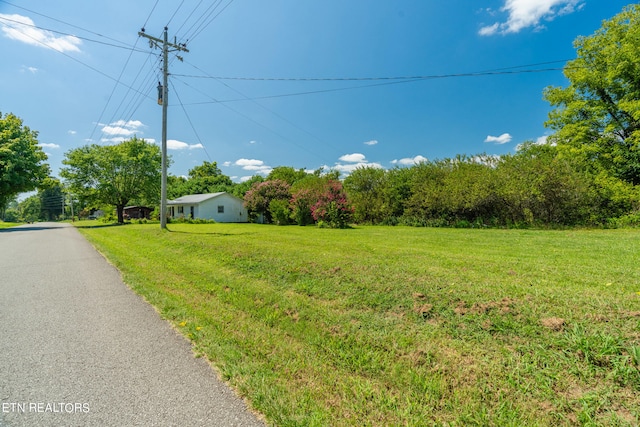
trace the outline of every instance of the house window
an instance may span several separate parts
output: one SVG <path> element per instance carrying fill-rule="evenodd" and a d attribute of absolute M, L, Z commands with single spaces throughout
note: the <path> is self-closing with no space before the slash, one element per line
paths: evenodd
<path fill-rule="evenodd" d="M 218 213 L 224 213 L 224 205 L 218 205 Z"/>
<path fill-rule="evenodd" d="M 182 206 L 178 206 L 178 212 L 179 216 L 180 214 L 184 214 L 184 207 Z"/>

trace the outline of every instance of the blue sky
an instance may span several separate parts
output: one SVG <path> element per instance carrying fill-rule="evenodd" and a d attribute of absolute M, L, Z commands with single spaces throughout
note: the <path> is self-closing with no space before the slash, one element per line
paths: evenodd
<path fill-rule="evenodd" d="M 590 35 L 630 2 L 613 0 L 320 0 L 192 0 L 88 1 L 0 0 L 0 112 L 17 114 L 32 130 L 37 130 L 54 174 L 58 173 L 66 151 L 89 143 L 112 144 L 134 135 L 161 144 L 161 107 L 156 104 L 157 85 L 161 77 L 159 52 L 137 33 L 142 28 L 157 38 L 168 25 L 170 39 L 186 44 L 190 52 L 181 54 L 184 63 L 170 56 L 168 140 L 173 163 L 169 172 L 181 176 L 204 161 L 217 161 L 223 172 L 239 182 L 256 174 L 266 175 L 276 165 L 314 170 L 323 167 L 338 169 L 346 175 L 357 166 L 370 165 L 387 169 L 411 164 L 422 159 L 439 159 L 460 154 L 501 154 L 515 151 L 518 143 L 541 140 L 548 134 L 543 125 L 550 108 L 541 95 L 546 86 L 568 84 L 559 69 L 576 54 L 572 43 L 578 35 Z"/>

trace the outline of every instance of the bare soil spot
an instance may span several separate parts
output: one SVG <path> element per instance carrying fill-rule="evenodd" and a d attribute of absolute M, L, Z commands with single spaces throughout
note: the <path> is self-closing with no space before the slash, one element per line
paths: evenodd
<path fill-rule="evenodd" d="M 414 306 L 414 311 L 424 318 L 427 318 L 431 316 L 433 308 L 433 304 L 424 304 L 420 305 L 416 304 L 415 308 Z"/>
<path fill-rule="evenodd" d="M 551 317 L 549 318 L 541 319 L 541 324 L 545 327 L 554 331 L 561 331 L 564 327 L 566 325 L 566 321 L 564 319 L 557 317 Z"/>

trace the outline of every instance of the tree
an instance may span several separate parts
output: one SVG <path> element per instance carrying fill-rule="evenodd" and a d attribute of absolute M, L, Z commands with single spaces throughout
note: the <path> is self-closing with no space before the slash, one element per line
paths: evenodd
<path fill-rule="evenodd" d="M 57 179 L 52 177 L 49 177 L 44 180 L 39 189 L 38 194 L 41 206 L 39 218 L 46 221 L 52 221 L 64 215 L 65 197 L 64 189 L 61 182 Z"/>
<path fill-rule="evenodd" d="M 551 140 L 571 152 L 572 156 L 579 155 L 596 167 L 603 168 L 616 177 L 635 185 L 640 184 L 640 77 L 640 4 L 628 5 L 620 14 L 602 24 L 602 27 L 589 37 L 578 37 L 574 43 L 578 58 L 569 62 L 565 68 L 565 74 L 571 83 L 566 88 L 550 87 L 545 90 L 544 97 L 555 108 L 550 114 L 546 126 L 554 130 Z"/>
<path fill-rule="evenodd" d="M 263 177 L 259 175 L 255 175 L 247 180 L 240 183 L 234 185 L 231 189 L 231 193 L 237 197 L 244 198 L 245 194 L 256 184 L 266 181 Z"/>
<path fill-rule="evenodd" d="M 22 120 L 13 114 L 0 114 L 0 208 L 4 208 L 7 203 L 17 194 L 33 190 L 37 187 L 39 183 L 49 175 L 49 166 L 45 163 L 47 156 L 38 145 L 37 132 L 24 125 Z"/>
<path fill-rule="evenodd" d="M 312 208 L 312 216 L 320 225 L 320 222 L 332 228 L 347 228 L 352 218 L 354 210 L 352 205 L 348 202 L 346 193 L 340 181 L 333 180 L 329 180 L 324 184 L 324 189 L 315 205 Z"/>
<path fill-rule="evenodd" d="M 273 200 L 283 200 L 287 201 L 291 198 L 290 186 L 287 182 L 280 180 L 267 181 L 255 183 L 249 191 L 244 195 L 244 205 L 248 210 L 250 214 L 263 214 L 265 223 L 270 223 L 272 219 L 270 205 Z"/>
<path fill-rule="evenodd" d="M 193 169 L 189 170 L 189 178 L 187 182 L 187 188 L 191 191 L 187 194 L 204 194 L 217 192 L 228 191 L 233 185 L 233 183 L 229 176 L 224 175 L 217 165 L 217 162 L 209 162 L 205 161 L 202 165 L 194 167 Z"/>
<path fill-rule="evenodd" d="M 339 175 L 339 171 L 337 174 L 333 173 L 322 175 L 322 170 L 319 169 L 310 174 L 307 174 L 292 185 L 291 190 L 292 196 L 290 201 L 290 205 L 292 212 L 292 217 L 297 224 L 301 226 L 306 226 L 315 222 L 312 213 L 312 208 L 320 198 L 328 181 L 332 179 L 337 179 Z"/>
<path fill-rule="evenodd" d="M 309 174 L 303 169 L 296 170 L 292 167 L 284 166 L 279 166 L 272 169 L 272 170 L 267 177 L 266 180 L 281 180 L 286 182 L 292 186 L 297 182 L 305 178 Z"/>
<path fill-rule="evenodd" d="M 228 176 L 224 175 L 217 165 L 217 162 L 209 162 L 205 161 L 202 165 L 196 166 L 188 171 L 188 177 L 182 177 L 168 176 L 167 185 L 168 198 L 174 198 L 190 194 L 205 194 L 219 192 L 228 192 L 233 188 L 234 184 Z"/>
<path fill-rule="evenodd" d="M 354 219 L 357 223 L 363 223 L 376 224 L 384 221 L 385 213 L 385 205 L 384 194 L 386 186 L 386 182 L 387 172 L 383 169 L 367 166 L 369 167 L 357 167 L 344 181 L 344 186 L 355 208 Z"/>
<path fill-rule="evenodd" d="M 27 222 L 32 223 L 38 220 L 41 214 L 41 206 L 40 199 L 37 195 L 33 195 L 20 202 L 18 206 L 18 212 L 19 210 L 21 220 Z"/>
<path fill-rule="evenodd" d="M 598 210 L 593 203 L 593 196 L 590 190 L 590 175 L 583 172 L 577 160 L 558 155 L 557 147 L 547 144 L 542 145 L 526 142 L 515 155 L 503 155 L 497 165 L 495 178 L 499 203 L 495 203 L 504 209 L 503 216 L 508 222 L 526 224 L 543 224 L 552 225 L 556 224 L 571 225 L 584 222 L 588 219 L 588 213 Z"/>
<path fill-rule="evenodd" d="M 123 208 L 133 200 L 150 204 L 156 204 L 159 199 L 161 176 L 161 154 L 158 146 L 136 137 L 116 145 L 102 146 L 94 144 L 81 147 L 71 150 L 65 154 L 66 158 L 62 162 L 69 167 L 61 169 L 61 175 L 67 182 L 72 192 L 85 200 L 95 203 L 100 203 L 114 205 L 117 211 L 118 223 L 124 223 Z"/>

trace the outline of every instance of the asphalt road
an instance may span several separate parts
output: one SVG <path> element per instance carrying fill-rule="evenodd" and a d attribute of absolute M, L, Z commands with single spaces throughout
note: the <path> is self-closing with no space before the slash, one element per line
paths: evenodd
<path fill-rule="evenodd" d="M 227 386 L 222 383 L 206 361 L 194 357 L 190 344 L 161 319 L 154 309 L 123 284 L 119 273 L 69 224 L 39 223 L 0 231 L 0 427 L 33 426 L 260 426 L 264 425 Z"/>

